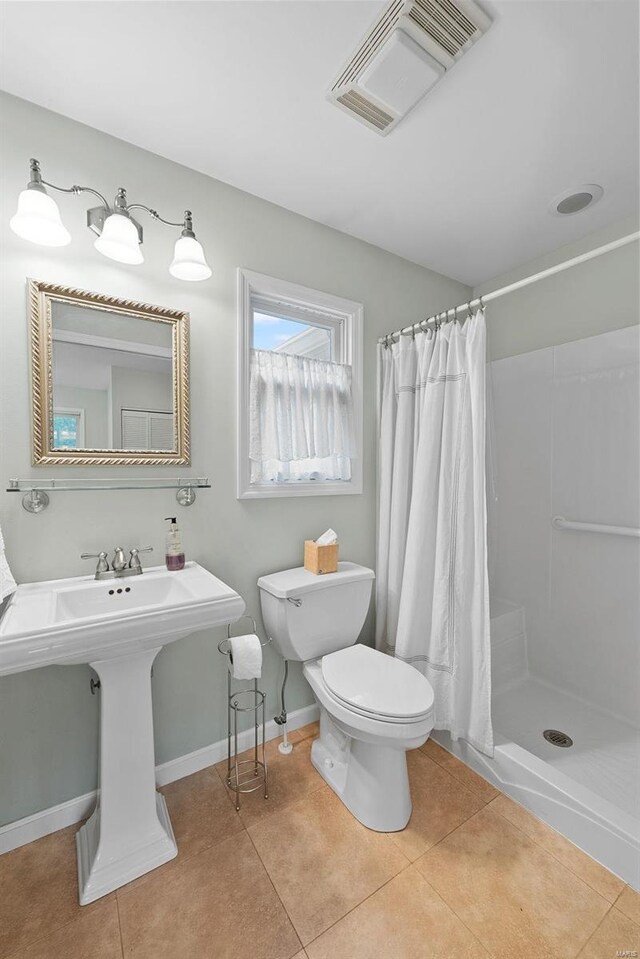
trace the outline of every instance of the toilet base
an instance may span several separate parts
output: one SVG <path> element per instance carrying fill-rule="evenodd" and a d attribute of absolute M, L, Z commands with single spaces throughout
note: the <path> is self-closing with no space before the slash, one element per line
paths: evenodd
<path fill-rule="evenodd" d="M 412 808 L 405 749 L 366 742 L 349 737 L 332 721 L 325 710 L 321 707 L 321 736 L 312 743 L 311 759 L 315 768 L 358 821 L 372 830 L 383 832 L 391 832 L 403 830 L 410 819 Z"/>

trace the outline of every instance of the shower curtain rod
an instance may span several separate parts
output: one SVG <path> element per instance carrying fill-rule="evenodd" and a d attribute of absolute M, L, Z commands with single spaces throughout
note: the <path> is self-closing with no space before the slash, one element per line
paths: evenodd
<path fill-rule="evenodd" d="M 396 336 L 413 334 L 424 329 L 427 324 L 447 321 L 449 317 L 454 320 L 459 310 L 470 310 L 474 306 L 481 306 L 499 297 L 527 286 L 629 244 L 640 239 L 640 231 L 630 234 L 583 254 L 579 255 L 533 275 L 527 277 L 498 289 L 474 298 L 454 308 L 443 311 L 413 324 L 379 338 L 378 343 L 386 346 Z"/>

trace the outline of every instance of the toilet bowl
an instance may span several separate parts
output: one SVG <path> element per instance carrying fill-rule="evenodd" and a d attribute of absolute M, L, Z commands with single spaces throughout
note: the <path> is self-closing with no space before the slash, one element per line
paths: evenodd
<path fill-rule="evenodd" d="M 408 664 L 356 642 L 368 610 L 374 574 L 371 570 L 351 563 L 340 563 L 336 573 L 317 576 L 299 567 L 262 577 L 258 580 L 264 621 L 269 637 L 285 658 L 304 662 L 303 673 L 311 687 L 320 710 L 320 736 L 312 743 L 311 758 L 316 769 L 356 818 L 367 827 L 379 831 L 398 831 L 405 827 L 411 815 L 411 801 L 405 752 L 425 743 L 433 727 L 433 690 L 424 676 Z"/>

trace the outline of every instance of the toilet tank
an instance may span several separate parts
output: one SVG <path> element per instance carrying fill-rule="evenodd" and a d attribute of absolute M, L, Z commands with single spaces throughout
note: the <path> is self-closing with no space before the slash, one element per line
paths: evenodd
<path fill-rule="evenodd" d="M 258 580 L 263 618 L 267 634 L 284 658 L 304 662 L 350 646 L 356 642 L 365 620 L 370 601 L 374 574 L 372 570 L 349 562 L 340 562 L 336 573 L 316 575 L 300 567 L 263 576 Z"/>

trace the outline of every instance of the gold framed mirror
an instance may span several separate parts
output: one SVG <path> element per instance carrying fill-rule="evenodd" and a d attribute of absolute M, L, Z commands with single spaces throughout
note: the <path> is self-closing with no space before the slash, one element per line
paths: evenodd
<path fill-rule="evenodd" d="M 29 279 L 29 302 L 33 465 L 125 466 L 190 464 L 189 407 L 189 314 L 180 311 Z"/>

